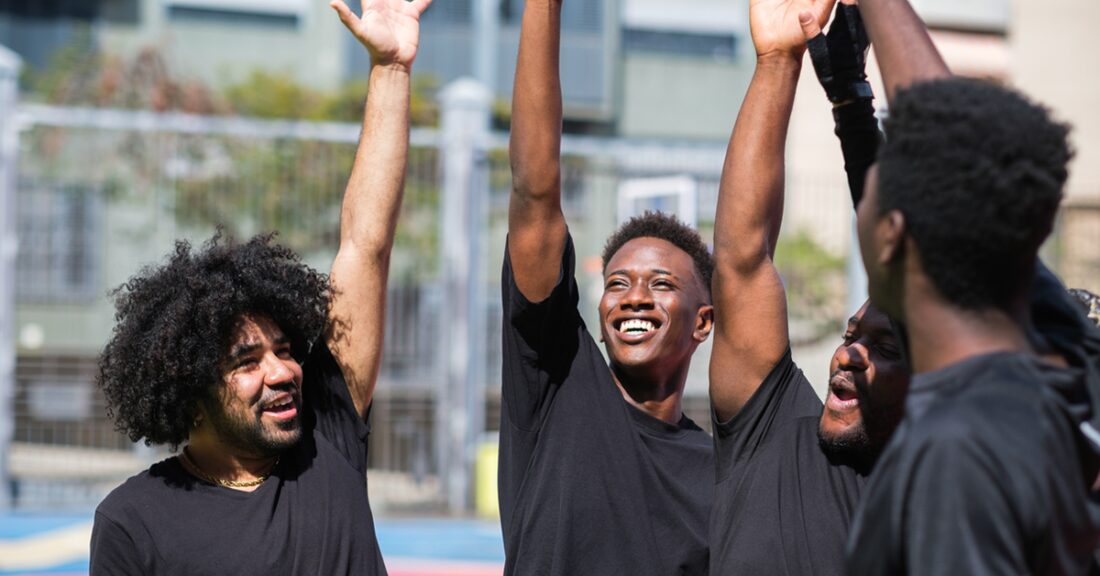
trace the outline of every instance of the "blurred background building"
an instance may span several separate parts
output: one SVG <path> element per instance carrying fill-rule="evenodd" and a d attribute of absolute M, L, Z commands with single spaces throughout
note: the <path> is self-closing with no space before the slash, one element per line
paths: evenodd
<path fill-rule="evenodd" d="M 0 109 L 8 161 L 0 166 L 0 197 L 15 200 L 14 312 L 0 308 L 0 343 L 17 358 L 0 396 L 0 473 L 8 500 L 18 509 L 87 506 L 165 452 L 133 444 L 113 430 L 94 382 L 96 356 L 110 335 L 114 311 L 106 294 L 143 266 L 160 261 L 178 237 L 201 243 L 219 224 L 242 236 L 274 228 L 313 265 L 327 270 L 336 247 L 339 201 L 354 153 L 369 58 L 321 0 L 0 0 L 0 43 L 22 58 L 19 104 Z M 491 445 L 499 408 L 499 275 L 510 181 L 506 132 L 523 0 L 437 0 L 424 17 L 413 110 L 415 124 L 407 194 L 394 257 L 385 355 L 371 443 L 371 499 L 381 511 L 462 511 L 471 510 L 476 482 L 494 482 L 496 473 L 476 464 L 478 446 Z M 563 13 L 562 68 L 567 137 L 563 145 L 564 204 L 578 247 L 578 275 L 590 319 L 599 296 L 601 242 L 622 218 L 647 208 L 669 209 L 694 222 L 709 241 L 726 141 L 754 67 L 746 0 L 566 0 Z M 1047 259 L 1071 285 L 1100 289 L 1100 64 L 1086 26 L 1100 19 L 1100 4 L 1092 0 L 914 0 L 954 71 L 1020 87 L 1073 124 L 1078 153 L 1059 228 L 1047 247 Z M 829 359 L 852 307 L 845 269 L 851 253 L 851 207 L 827 101 L 806 64 L 788 143 L 787 216 L 777 259 L 788 289 L 796 357 L 813 382 L 825 384 Z M 700 425 L 709 423 L 705 383 L 709 348 L 697 353 L 685 407 Z M 484 133 L 466 133 L 447 120 L 471 107 L 491 120 Z M 457 78 L 480 78 L 489 92 L 447 90 Z M 469 178 L 457 177 L 447 158 L 473 165 Z M 457 345 L 467 352 L 461 361 L 446 353 Z"/>

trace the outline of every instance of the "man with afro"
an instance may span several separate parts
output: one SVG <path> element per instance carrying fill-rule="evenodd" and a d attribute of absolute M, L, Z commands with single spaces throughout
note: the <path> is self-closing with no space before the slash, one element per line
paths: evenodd
<path fill-rule="evenodd" d="M 707 573 L 706 531 L 714 477 L 711 438 L 682 413 L 682 397 L 691 358 L 698 345 L 708 338 L 712 325 L 709 286 L 712 260 L 698 233 L 670 216 L 650 213 L 628 222 L 608 240 L 603 255 L 603 295 L 598 307 L 599 329 L 608 361 L 588 331 L 577 307 L 581 296 L 574 276 L 575 254 L 562 209 L 560 152 L 562 121 L 562 101 L 558 67 L 562 0 L 528 0 L 525 5 L 514 91 L 511 148 L 513 187 L 509 209 L 508 238 L 502 277 L 503 325 L 503 393 L 499 472 L 499 495 L 505 551 L 505 574 L 556 576 L 630 574 L 636 576 L 699 575 Z"/>
<path fill-rule="evenodd" d="M 1037 318 L 1030 303 L 1038 270 L 1038 250 L 1052 229 L 1072 155 L 1067 139 L 1068 127 L 1052 120 L 1048 111 L 1013 91 L 987 82 L 952 77 L 907 0 L 860 0 L 859 6 L 876 51 L 890 103 L 884 141 L 857 208 L 857 230 L 872 303 L 902 326 L 913 376 L 905 400 L 905 414 L 867 484 L 851 528 L 847 567 L 849 574 L 1086 574 L 1097 534 L 1087 492 L 1095 475 L 1084 425 L 1089 415 L 1088 366 L 1072 361 L 1072 354 L 1050 354 L 1032 332 Z"/>
<path fill-rule="evenodd" d="M 310 269 L 268 234 L 239 243 L 220 233 L 197 251 L 180 241 L 164 265 L 145 269 L 116 291 L 117 311 L 113 337 L 102 353 L 98 380 L 118 427 L 135 441 L 183 447 L 178 455 L 153 465 L 112 492 L 96 510 L 91 546 L 92 575 L 223 574 L 385 574 L 366 491 L 368 419 L 382 348 L 387 273 L 406 170 L 411 67 L 417 52 L 420 16 L 432 0 L 363 0 L 360 18 L 340 0 L 331 2 L 341 21 L 370 52 L 372 63 L 361 138 L 342 207 L 339 248 L 329 277 Z"/>

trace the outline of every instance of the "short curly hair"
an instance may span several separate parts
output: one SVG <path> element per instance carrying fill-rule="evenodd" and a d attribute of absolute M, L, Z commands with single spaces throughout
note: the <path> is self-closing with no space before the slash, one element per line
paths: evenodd
<path fill-rule="evenodd" d="M 166 264 L 146 268 L 112 292 L 116 307 L 116 326 L 99 360 L 97 383 L 106 396 L 108 414 L 115 420 L 116 428 L 134 441 L 178 447 L 188 436 L 200 402 L 213 397 L 222 381 L 221 367 L 238 319 L 249 314 L 266 315 L 286 333 L 296 357 L 302 359 L 324 328 L 331 294 L 328 277 L 303 264 L 294 252 L 273 242 L 274 234 L 256 236 L 241 244 L 219 231 L 195 253 L 187 241 L 178 241 Z"/>
<path fill-rule="evenodd" d="M 942 296 L 962 309 L 1005 308 L 1030 282 L 1038 249 L 1052 229 L 1068 174 L 1067 165 L 1073 155 L 1068 140 L 1069 126 L 1053 121 L 1048 110 L 1014 91 L 981 80 L 951 78 L 917 84 L 898 92 L 885 123 L 886 141 L 880 150 L 878 191 L 880 213 L 898 209 L 905 217 L 907 230 L 919 249 L 922 267 Z"/>
<path fill-rule="evenodd" d="M 633 217 L 619 227 L 606 241 L 602 255 L 604 271 L 612 258 L 626 243 L 636 238 L 647 237 L 662 239 L 678 247 L 691 257 L 708 296 L 710 292 L 714 265 L 712 254 L 698 232 L 674 216 L 660 212 L 646 211 L 643 215 Z"/>

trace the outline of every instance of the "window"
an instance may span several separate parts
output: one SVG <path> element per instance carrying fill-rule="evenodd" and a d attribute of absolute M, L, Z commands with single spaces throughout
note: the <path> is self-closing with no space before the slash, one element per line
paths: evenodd
<path fill-rule="evenodd" d="M 572 31 L 603 32 L 604 16 L 607 0 L 587 0 L 578 2 L 564 2 L 562 9 L 562 31 Z M 500 8 L 501 20 L 502 24 L 519 25 L 521 20 L 524 6 L 524 0 L 500 0 Z"/>
<path fill-rule="evenodd" d="M 695 227 L 697 223 L 697 204 L 698 188 L 696 180 L 689 175 L 664 177 L 629 179 L 622 181 L 619 186 L 618 195 L 618 221 L 622 223 L 647 211 L 656 211 L 674 215 L 689 226 Z"/>
<path fill-rule="evenodd" d="M 623 31 L 624 51 L 658 53 L 688 56 L 719 57 L 733 57 L 736 49 L 736 39 L 734 35 L 690 32 L 679 32 L 629 28 Z"/>
<path fill-rule="evenodd" d="M 87 188 L 73 186 L 54 189 L 35 188 L 23 185 L 19 193 L 19 220 L 18 229 L 19 249 L 16 274 L 17 298 L 24 302 L 63 302 L 92 300 L 99 296 L 99 257 L 98 242 L 103 199 L 98 192 Z"/>
<path fill-rule="evenodd" d="M 434 2 L 430 9 L 422 16 L 422 21 L 428 25 L 437 23 L 446 24 L 468 24 L 472 22 L 473 10 L 472 0 L 443 0 L 438 2 Z"/>
<path fill-rule="evenodd" d="M 165 0 L 168 18 L 175 21 L 216 22 L 222 24 L 242 24 L 296 27 L 308 6 L 305 0 Z"/>

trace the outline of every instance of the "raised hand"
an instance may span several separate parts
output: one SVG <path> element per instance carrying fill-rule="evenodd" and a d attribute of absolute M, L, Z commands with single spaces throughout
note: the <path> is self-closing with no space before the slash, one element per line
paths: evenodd
<path fill-rule="evenodd" d="M 330 5 L 338 14 L 341 21 L 369 51 L 373 65 L 394 66 L 410 69 L 417 54 L 419 39 L 419 19 L 424 10 L 431 4 L 432 0 L 361 0 L 362 16 L 356 16 L 343 0 L 331 0 Z"/>
<path fill-rule="evenodd" d="M 792 56 L 800 58 L 806 49 L 806 39 L 801 18 L 808 18 L 820 27 L 826 24 L 836 0 L 750 0 L 750 25 L 751 33 L 758 58 L 765 58 L 775 56 Z"/>

